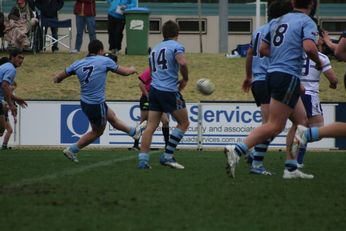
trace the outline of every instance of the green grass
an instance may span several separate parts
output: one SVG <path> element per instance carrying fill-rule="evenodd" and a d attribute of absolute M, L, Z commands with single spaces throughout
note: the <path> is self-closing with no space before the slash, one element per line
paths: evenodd
<path fill-rule="evenodd" d="M 245 101 L 253 101 L 253 97 L 251 93 L 246 93 L 242 92 L 241 87 L 245 74 L 245 58 L 226 59 L 223 54 L 187 54 L 190 81 L 187 87 L 183 92 L 184 97 L 187 102 L 197 102 L 201 100 Z M 42 53 L 35 55 L 31 54 L 27 54 L 22 67 L 18 68 L 17 73 L 17 80 L 18 84 L 17 94 L 25 99 L 73 100 L 79 100 L 79 83 L 75 77 L 66 80 L 60 84 L 53 84 L 52 79 L 55 74 L 62 71 L 74 61 L 85 56 L 87 53 L 73 54 L 60 52 L 55 54 L 47 53 Z M 138 85 L 139 81 L 136 75 L 128 77 L 124 77 L 117 75 L 109 74 L 107 85 L 107 100 L 138 100 L 140 96 L 140 91 Z M 320 96 L 322 101 L 345 102 L 346 98 L 346 92 L 343 86 L 343 79 L 345 63 L 333 60 L 332 65 L 339 78 L 340 82 L 337 90 L 333 90 L 328 87 L 328 82 L 325 77 L 321 77 L 321 85 Z M 121 54 L 119 57 L 119 64 L 125 66 L 135 66 L 138 72 L 142 72 L 147 66 L 148 62 L 147 56 L 130 56 Z M 195 86 L 195 82 L 201 78 L 209 78 L 216 84 L 216 91 L 210 96 L 203 96 L 196 91 Z"/>
<path fill-rule="evenodd" d="M 343 230 L 346 226 L 346 192 L 344 164 L 346 160 L 346 154 L 337 152 L 311 152 L 307 154 L 305 171 L 316 175 L 314 180 L 282 180 L 284 156 L 281 152 L 270 152 L 265 161 L 267 167 L 276 174 L 271 177 L 250 175 L 246 165 L 243 161 L 238 166 L 236 179 L 231 179 L 225 174 L 223 153 L 219 151 L 177 151 L 176 158 L 187 167 L 182 171 L 170 169 L 159 165 L 159 152 L 153 153 L 151 157 L 152 170 L 144 171 L 136 169 L 137 153 L 124 150 L 88 150 L 80 152 L 80 164 L 75 164 L 64 158 L 60 150 L 10 150 L 0 152 L 0 230 L 36 230 L 144 230 L 211 230 Z"/>

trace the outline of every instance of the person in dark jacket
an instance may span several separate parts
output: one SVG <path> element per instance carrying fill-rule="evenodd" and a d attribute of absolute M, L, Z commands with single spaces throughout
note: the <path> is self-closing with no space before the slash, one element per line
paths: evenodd
<path fill-rule="evenodd" d="M 43 20 L 46 18 L 58 20 L 58 11 L 62 8 L 64 4 L 64 0 L 36 0 L 35 3 L 37 8 L 40 10 L 42 19 Z M 54 27 L 50 27 L 53 39 L 58 39 L 58 28 Z M 58 43 L 54 43 L 52 47 L 52 52 L 58 51 L 59 50 L 58 45 Z M 44 33 L 47 34 L 47 28 L 46 27 Z"/>
<path fill-rule="evenodd" d="M 114 54 L 116 54 L 121 50 L 122 46 L 123 32 L 125 25 L 125 20 L 124 13 L 126 9 L 128 9 L 136 7 L 137 0 L 107 0 L 108 4 L 109 4 L 108 13 L 108 23 L 109 45 L 109 50 Z"/>

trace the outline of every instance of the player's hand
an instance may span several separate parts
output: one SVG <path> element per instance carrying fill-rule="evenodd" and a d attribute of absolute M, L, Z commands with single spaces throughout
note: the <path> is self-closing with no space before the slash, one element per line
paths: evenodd
<path fill-rule="evenodd" d="M 252 81 L 251 79 L 246 78 L 243 82 L 242 86 L 242 90 L 247 93 L 251 89 Z"/>
<path fill-rule="evenodd" d="M 329 84 L 329 88 L 334 89 L 338 88 L 337 87 L 337 82 L 332 82 Z"/>
<path fill-rule="evenodd" d="M 27 102 L 22 99 L 17 97 L 15 100 L 15 102 L 19 104 L 21 107 L 26 108 L 28 106 Z"/>
<path fill-rule="evenodd" d="M 181 79 L 178 83 L 178 87 L 179 91 L 181 91 L 186 87 L 187 83 L 188 82 L 183 79 Z"/>
<path fill-rule="evenodd" d="M 16 118 L 17 114 L 17 107 L 13 104 L 9 106 L 11 113 L 14 118 Z"/>
<path fill-rule="evenodd" d="M 129 74 L 138 74 L 138 73 L 135 68 L 136 67 L 132 66 L 130 67 L 129 68 Z"/>

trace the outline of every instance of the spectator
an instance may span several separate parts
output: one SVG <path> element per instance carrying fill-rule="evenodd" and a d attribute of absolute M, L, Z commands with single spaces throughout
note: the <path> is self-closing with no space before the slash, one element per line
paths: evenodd
<path fill-rule="evenodd" d="M 17 6 L 19 10 L 20 18 L 26 20 L 29 30 L 30 31 L 32 27 L 38 24 L 38 20 L 35 15 L 33 9 L 33 4 L 31 7 L 30 2 L 27 2 L 27 0 L 17 0 Z"/>
<path fill-rule="evenodd" d="M 62 8 L 64 4 L 64 0 L 36 0 L 36 7 L 40 10 L 42 18 L 46 18 L 58 20 L 58 11 Z M 52 35 L 53 38 L 57 40 L 58 38 L 58 28 L 54 27 L 50 27 Z M 58 45 L 58 43 L 54 43 L 52 47 L 52 52 L 58 51 L 59 50 Z M 44 34 L 47 34 L 47 29 L 49 28 L 45 28 Z"/>
<path fill-rule="evenodd" d="M 96 7 L 95 0 L 77 0 L 74 6 L 74 13 L 76 16 L 76 20 L 77 34 L 75 44 L 75 49 L 71 51 L 73 52 L 71 53 L 79 53 L 82 45 L 83 39 L 83 31 L 86 23 L 90 41 L 96 40 L 96 33 L 95 29 L 96 25 L 95 26 Z"/>
<path fill-rule="evenodd" d="M 29 32 L 29 27 L 26 19 L 20 18 L 20 15 L 19 8 L 15 6 L 11 10 L 8 16 L 8 20 L 4 23 L 5 27 L 4 34 L 4 40 L 8 41 L 9 47 L 15 47 L 20 49 L 27 48 L 29 47 L 30 43 L 30 42 L 27 35 Z"/>
<path fill-rule="evenodd" d="M 109 49 L 113 54 L 117 54 L 121 49 L 121 45 L 123 37 L 123 32 L 125 25 L 125 20 L 124 13 L 125 9 L 127 9 L 132 8 L 136 6 L 136 0 L 107 0 L 107 1 L 110 5 L 108 9 L 108 19 Z"/>

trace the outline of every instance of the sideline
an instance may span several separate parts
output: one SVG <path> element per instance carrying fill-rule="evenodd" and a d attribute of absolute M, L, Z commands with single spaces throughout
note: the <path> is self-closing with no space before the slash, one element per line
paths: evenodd
<path fill-rule="evenodd" d="M 20 187 L 25 185 L 29 185 L 37 183 L 48 180 L 52 180 L 68 176 L 72 176 L 81 173 L 82 173 L 96 168 L 113 165 L 112 164 L 130 160 L 137 158 L 137 155 L 132 156 L 118 159 L 108 160 L 102 161 L 84 166 L 62 171 L 55 173 L 42 176 L 38 177 L 24 179 L 19 181 L 19 182 L 9 184 L 4 187 Z M 153 151 L 155 152 L 150 152 L 150 155 L 162 152 L 160 151 Z M 77 165 L 79 164 L 72 163 L 71 160 L 71 164 Z"/>

